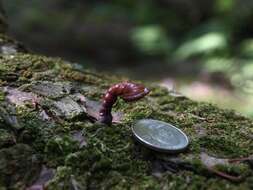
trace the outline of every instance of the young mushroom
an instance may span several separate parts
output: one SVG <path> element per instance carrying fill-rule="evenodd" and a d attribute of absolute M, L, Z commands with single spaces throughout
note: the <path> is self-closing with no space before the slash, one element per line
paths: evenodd
<path fill-rule="evenodd" d="M 128 82 L 124 82 L 113 85 L 106 92 L 103 98 L 102 106 L 99 112 L 99 122 L 109 125 L 111 125 L 112 121 L 112 113 L 111 115 L 112 108 L 118 97 L 122 98 L 125 102 L 131 102 L 136 101 L 142 98 L 150 92 L 148 89 L 141 84 L 139 84 Z"/>

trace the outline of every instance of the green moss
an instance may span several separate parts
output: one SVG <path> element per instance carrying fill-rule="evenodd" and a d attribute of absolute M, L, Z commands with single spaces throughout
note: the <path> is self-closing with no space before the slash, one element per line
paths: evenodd
<path fill-rule="evenodd" d="M 12 134 L 8 131 L 4 129 L 0 129 L 0 148 L 7 147 L 15 144 L 16 143 L 15 140 L 16 142 L 14 135 Z"/>
<path fill-rule="evenodd" d="M 200 145 L 211 153 L 216 154 L 214 155 L 224 156 L 237 157 L 237 155 L 243 156 L 247 156 L 251 150 L 245 148 L 241 148 L 239 143 L 236 142 L 235 139 L 222 136 L 212 136 L 208 137 L 205 137 L 201 138 L 198 142 Z"/>
<path fill-rule="evenodd" d="M 215 166 L 216 169 L 223 172 L 227 173 L 233 176 L 241 176 L 243 178 L 247 177 L 247 176 L 252 174 L 251 168 L 248 165 L 244 164 L 240 163 L 242 164 L 236 164 L 224 165 L 220 165 L 220 164 Z"/>
<path fill-rule="evenodd" d="M 0 67 L 1 79 L 9 82 L 16 81 L 16 85 L 19 81 L 21 84 L 25 82 L 32 81 L 33 75 L 37 72 L 42 72 L 53 68 L 55 63 L 59 62 L 61 60 L 52 58 L 47 58 L 43 56 L 24 54 L 19 53 L 14 56 L 15 55 L 2 55 L 0 61 L 1 62 Z"/>
<path fill-rule="evenodd" d="M 44 121 L 40 115 L 43 108 L 50 112 L 50 106 L 63 98 L 70 97 L 75 101 L 73 93 L 79 93 L 94 100 L 99 100 L 104 91 L 112 84 L 119 82 L 120 78 L 103 75 L 88 71 L 82 71 L 72 68 L 71 64 L 60 59 L 20 53 L 15 55 L 1 55 L 0 60 L 0 87 L 7 85 L 31 92 L 32 88 L 25 88 L 35 82 L 48 81 L 52 83 L 70 84 L 74 87 L 74 92 L 63 93 L 62 96 L 47 96 L 34 92 L 44 100 L 39 103 L 41 107 L 35 108 L 32 103 L 21 106 L 16 106 L 17 118 L 21 128 L 13 133 L 18 143 L 23 143 L 32 147 L 35 152 L 40 154 L 45 165 L 56 168 L 56 175 L 48 184 L 48 189 L 132 189 L 251 189 L 252 173 L 246 164 L 235 166 L 221 166 L 222 170 L 234 174 L 241 173 L 245 180 L 237 184 L 233 183 L 210 174 L 200 159 L 200 153 L 204 151 L 218 158 L 220 157 L 231 158 L 246 157 L 253 154 L 252 132 L 253 126 L 253 121 L 228 110 L 221 110 L 210 104 L 195 102 L 183 96 L 171 96 L 166 89 L 152 85 L 147 85 L 152 91 L 147 97 L 135 103 L 127 104 L 123 100 L 119 100 L 113 110 L 125 113 L 121 124 L 114 124 L 110 127 L 93 123 L 83 114 L 70 120 L 62 115 L 54 115 Z M 179 167 L 178 172 L 173 174 L 168 172 L 161 173 L 160 178 L 155 178 L 152 174 L 153 160 L 159 157 L 158 153 L 149 151 L 133 140 L 131 126 L 137 119 L 150 118 L 157 119 L 174 124 L 185 132 L 190 137 L 190 145 L 188 150 L 179 155 L 173 156 L 192 167 Z M 83 132 L 87 146 L 80 147 L 78 141 L 73 138 L 72 133 L 75 129 Z M 1 131 L 0 144 L 8 141 L 12 129 Z M 3 102 L 6 96 L 4 93 L 0 93 L 0 98 Z M 0 126 L 5 127 L 4 120 L 0 118 Z M 163 155 L 164 160 L 170 160 L 171 156 Z M 200 134 L 198 130 L 203 130 L 204 134 Z M 53 103 L 49 105 L 45 102 Z"/>
<path fill-rule="evenodd" d="M 72 188 L 71 181 L 71 168 L 67 167 L 58 167 L 56 173 L 56 174 L 53 180 L 51 180 L 47 186 L 47 189 L 50 190 L 67 190 Z"/>
<path fill-rule="evenodd" d="M 166 88 L 164 88 L 156 86 L 151 86 L 153 87 L 149 88 L 151 90 L 150 95 L 150 96 L 154 97 L 158 97 L 167 96 L 168 94 L 168 92 Z"/>
<path fill-rule="evenodd" d="M 18 141 L 24 143 L 28 144 L 33 147 L 36 151 L 42 154 L 44 150 L 44 148 L 46 144 L 49 140 L 51 138 L 56 134 L 57 124 L 52 123 L 44 121 L 39 118 L 37 113 L 35 111 L 31 112 L 24 112 L 20 113 L 21 115 L 19 118 L 19 120 L 22 126 L 23 126 L 23 130 L 19 133 L 18 137 Z"/>
<path fill-rule="evenodd" d="M 131 123 L 136 120 L 139 119 L 148 118 L 152 116 L 152 114 L 154 111 L 150 104 L 146 104 L 145 102 L 141 102 L 137 103 L 134 103 L 129 105 L 125 105 L 121 107 L 123 112 L 127 114 L 125 114 L 124 121 L 127 123 Z"/>
<path fill-rule="evenodd" d="M 4 101 L 5 99 L 5 92 L 3 92 L 0 88 L 0 101 Z"/>
<path fill-rule="evenodd" d="M 37 178 L 39 174 L 41 166 L 40 165 L 40 161 L 38 155 L 36 155 L 30 147 L 24 144 L 18 144 L 9 148 L 4 148 L 0 150 L 0 184 L 3 186 L 7 187 L 7 189 L 12 189 L 16 190 L 25 188 L 25 186 L 29 184 Z"/>
<path fill-rule="evenodd" d="M 79 175 L 84 173 L 89 174 L 87 181 L 92 181 L 92 184 L 98 186 L 95 188 L 102 187 L 104 183 L 108 183 L 107 181 L 109 176 L 111 175 L 111 178 L 115 174 L 120 174 L 120 177 L 123 178 L 123 176 L 131 176 L 130 180 L 134 180 L 134 178 L 139 178 L 145 175 L 149 168 L 149 163 L 148 163 L 141 159 L 135 158 L 133 155 L 135 147 L 131 139 L 130 128 L 120 125 L 115 126 L 111 127 L 106 127 L 98 125 L 94 125 L 89 128 L 89 127 L 85 130 L 87 135 L 88 145 L 85 149 L 73 154 L 69 155 L 65 161 L 65 164 L 70 167 Z M 118 183 L 120 182 L 112 178 L 110 183 Z"/>
<path fill-rule="evenodd" d="M 49 139 L 45 147 L 44 153 L 46 161 L 49 166 L 54 167 L 58 165 L 62 165 L 64 162 L 65 157 L 69 154 L 78 150 L 78 143 L 68 136 L 66 135 L 62 136 L 55 136 Z"/>

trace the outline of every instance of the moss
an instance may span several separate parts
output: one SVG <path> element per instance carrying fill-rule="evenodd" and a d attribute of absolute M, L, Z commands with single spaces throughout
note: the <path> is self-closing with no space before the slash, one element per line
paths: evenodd
<path fill-rule="evenodd" d="M 40 161 L 38 155 L 34 154 L 33 150 L 28 146 L 23 144 L 18 144 L 9 148 L 4 148 L 0 150 L 0 164 L 1 162 L 0 171 L 0 184 L 3 186 L 7 187 L 7 189 L 24 189 L 26 185 L 30 184 L 32 182 L 37 178 L 40 171 Z"/>
<path fill-rule="evenodd" d="M 26 82 L 32 81 L 33 75 L 36 72 L 41 72 L 49 69 L 53 67 L 55 63 L 55 62 L 59 62 L 59 59 L 49 58 L 43 56 L 24 54 L 17 53 L 19 54 L 13 55 L 3 55 L 2 54 L 0 67 L 1 79 L 10 82 L 14 81 L 14 82 L 22 84 Z"/>
<path fill-rule="evenodd" d="M 14 135 L 8 131 L 4 129 L 0 129 L 0 148 L 7 147 L 15 144 L 16 142 Z"/>
<path fill-rule="evenodd" d="M 240 164 L 223 165 L 219 165 L 221 164 L 215 166 L 216 169 L 223 172 L 227 173 L 234 176 L 241 176 L 243 178 L 248 177 L 246 176 L 251 175 L 252 172 L 250 167 L 247 165 L 242 163 Z"/>
<path fill-rule="evenodd" d="M 86 78 L 84 74 L 80 72 L 71 70 L 72 69 L 66 68 L 62 68 L 61 71 L 61 73 L 60 73 L 63 79 L 77 81 L 84 81 Z"/>
<path fill-rule="evenodd" d="M 217 178 L 212 178 L 208 177 L 200 176 L 188 171 L 183 171 L 180 176 L 174 175 L 168 175 L 167 178 L 167 187 L 170 189 L 176 190 L 187 189 L 193 190 L 198 189 L 210 189 L 214 190 L 227 189 L 227 190 L 234 189 L 232 190 L 241 189 L 248 189 L 248 187 L 244 185 L 246 184 L 239 185 L 231 183 L 229 183 L 225 180 L 223 179 L 217 180 Z"/>
<path fill-rule="evenodd" d="M 150 95 L 150 96 L 154 97 L 158 97 L 167 96 L 168 94 L 168 92 L 166 88 L 164 88 L 156 86 L 153 86 L 149 88 L 151 90 Z"/>
<path fill-rule="evenodd" d="M 5 97 L 6 93 L 4 92 L 2 92 L 4 91 L 0 89 L 0 101 L 4 101 L 5 99 Z"/>
<path fill-rule="evenodd" d="M 216 155 L 221 156 L 237 157 L 238 155 L 243 156 L 247 156 L 251 151 L 251 150 L 247 148 L 241 148 L 239 143 L 236 142 L 235 139 L 226 137 L 226 136 L 213 136 L 208 137 L 204 137 L 198 140 L 199 145 L 209 151 L 211 153 Z"/>
<path fill-rule="evenodd" d="M 49 140 L 51 138 L 56 134 L 57 124 L 47 122 L 40 119 L 35 111 L 31 112 L 21 112 L 20 115 L 19 120 L 22 126 L 23 126 L 23 130 L 18 134 L 18 141 L 24 143 L 28 144 L 33 147 L 36 151 L 43 154 L 44 148 L 46 144 Z"/>
<path fill-rule="evenodd" d="M 79 93 L 94 100 L 99 100 L 104 91 L 112 84 L 119 82 L 121 78 L 107 76 L 86 70 L 82 71 L 72 68 L 71 64 L 58 58 L 50 58 L 42 56 L 19 53 L 15 55 L 1 55 L 0 60 L 0 87 L 8 85 L 28 92 L 32 91 L 31 85 L 43 82 L 53 84 L 69 84 L 73 87 L 74 91 L 65 92 L 59 96 L 48 96 L 39 92 L 34 92 L 41 100 L 40 107 L 36 108 L 30 103 L 20 106 L 16 106 L 16 116 L 21 128 L 14 132 L 12 128 L 6 130 L 4 121 L 0 117 L 0 126 L 4 130 L 0 139 L 1 143 L 8 142 L 9 135 L 13 133 L 18 143 L 26 144 L 42 157 L 44 164 L 57 169 L 55 177 L 48 184 L 48 189 L 127 189 L 250 189 L 253 175 L 251 170 L 245 164 L 237 166 L 221 166 L 224 171 L 237 174 L 242 173 L 245 180 L 237 184 L 233 183 L 210 174 L 200 159 L 200 153 L 204 151 L 218 158 L 220 157 L 231 158 L 246 157 L 253 154 L 252 132 L 253 126 L 252 121 L 232 111 L 219 109 L 210 104 L 195 102 L 183 96 L 171 96 L 166 89 L 153 85 L 147 86 L 152 90 L 150 95 L 140 101 L 130 104 L 120 100 L 113 110 L 125 113 L 121 124 L 115 124 L 111 126 L 104 126 L 91 122 L 83 113 L 71 120 L 63 115 L 57 117 L 53 116 L 46 120 L 41 117 L 42 107 L 48 111 L 52 110 L 52 105 L 63 98 L 70 98 L 75 102 L 74 93 Z M 159 154 L 155 152 L 150 152 L 134 140 L 131 133 L 131 126 L 137 119 L 150 118 L 157 119 L 174 124 L 185 132 L 190 137 L 190 147 L 180 155 L 172 155 L 180 160 L 181 165 L 176 162 L 172 162 L 178 167 L 177 173 L 171 173 L 166 169 L 162 171 L 159 178 L 154 177 L 152 171 L 154 162 L 159 158 Z M 71 134 L 75 129 L 83 132 L 87 146 L 81 147 Z M 163 161 L 167 164 L 171 162 L 172 156 L 163 155 Z M 0 96 L 1 101 L 5 101 L 6 95 L 2 92 Z M 204 134 L 200 135 L 196 126 L 204 130 Z M 180 166 L 186 163 L 185 167 Z M 10 144 L 5 146 L 14 146 Z"/>
<path fill-rule="evenodd" d="M 47 189 L 50 190 L 66 190 L 71 189 L 71 172 L 71 168 L 65 167 L 58 167 L 56 173 L 56 174 L 53 180 L 51 180 L 47 186 Z"/>
<path fill-rule="evenodd" d="M 122 106 L 123 107 L 122 111 L 128 114 L 125 114 L 124 121 L 127 123 L 131 123 L 136 120 L 139 119 L 147 118 L 151 117 L 154 111 L 150 104 L 147 104 L 143 102 L 139 102 L 141 103 L 135 103 L 128 105 L 124 105 L 124 107 Z"/>
<path fill-rule="evenodd" d="M 64 162 L 65 157 L 69 154 L 78 150 L 78 143 L 66 135 L 62 136 L 55 136 L 49 139 L 45 147 L 44 153 L 46 162 L 50 167 L 54 167 L 58 165 L 62 165 Z"/>
<path fill-rule="evenodd" d="M 123 177 L 124 176 L 131 176 L 130 180 L 134 180 L 134 178 L 139 178 L 143 176 L 147 172 L 149 168 L 149 164 L 144 161 L 134 157 L 133 156 L 135 145 L 132 143 L 130 129 L 127 127 L 120 125 L 111 127 L 107 127 L 96 125 L 85 130 L 87 135 L 88 145 L 85 149 L 69 156 L 68 156 L 64 163 L 69 167 L 70 167 L 79 175 L 85 173 L 89 175 L 87 180 L 92 182 L 91 186 L 94 186 L 96 184 L 98 190 L 98 187 L 103 187 L 104 183 L 108 183 L 107 181 L 109 176 L 113 174 L 119 174 Z M 120 182 L 114 179 L 115 183 L 119 183 Z M 78 163 L 78 166 L 75 164 Z"/>

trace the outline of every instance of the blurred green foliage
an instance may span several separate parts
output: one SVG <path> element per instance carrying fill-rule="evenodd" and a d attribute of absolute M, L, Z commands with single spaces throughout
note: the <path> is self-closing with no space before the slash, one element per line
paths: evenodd
<path fill-rule="evenodd" d="M 138 49 L 143 53 L 150 55 L 166 55 L 169 51 L 171 46 L 170 42 L 167 37 L 165 32 L 161 27 L 157 26 L 143 26 L 141 27 L 136 27 L 136 28 L 132 30 L 131 37 L 131 39 L 135 45 L 137 49 Z"/>
<path fill-rule="evenodd" d="M 174 56 L 178 59 L 187 59 L 192 57 L 193 56 L 198 56 L 205 55 L 214 54 L 215 51 L 223 50 L 226 48 L 227 44 L 227 42 L 224 35 L 220 33 L 216 33 L 210 32 L 205 34 L 204 34 L 195 38 L 191 39 L 190 40 L 185 42 L 180 46 L 178 48 L 175 52 Z"/>
<path fill-rule="evenodd" d="M 104 68 L 112 72 L 116 68 L 120 69 L 124 67 L 128 69 L 132 66 L 140 68 L 143 74 L 145 69 L 152 68 L 148 76 L 157 75 L 163 70 L 171 74 L 189 78 L 198 76 L 199 73 L 204 72 L 210 75 L 219 73 L 237 90 L 249 93 L 253 93 L 253 0 L 142 0 L 136 1 L 124 0 L 120 1 L 112 0 L 105 1 L 97 0 L 87 1 L 77 0 L 73 1 L 65 0 L 31 0 L 27 1 L 13 0 L 3 0 L 6 8 L 12 34 L 17 38 L 29 45 L 33 50 L 44 54 L 61 56 L 71 60 L 82 62 L 86 66 Z M 137 78 L 144 75 L 137 74 Z"/>
<path fill-rule="evenodd" d="M 241 56 L 242 56 L 249 59 L 253 59 L 253 38 L 248 38 L 250 39 L 247 39 L 241 43 L 240 50 Z"/>

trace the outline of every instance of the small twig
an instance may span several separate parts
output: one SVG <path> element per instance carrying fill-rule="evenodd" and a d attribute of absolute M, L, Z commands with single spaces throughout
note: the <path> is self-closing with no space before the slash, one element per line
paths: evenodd
<path fill-rule="evenodd" d="M 198 116 L 194 114 L 189 113 L 190 116 L 197 119 L 205 121 L 206 119 L 206 118 Z"/>
<path fill-rule="evenodd" d="M 246 161 L 252 160 L 252 158 L 248 157 L 243 157 L 245 158 L 241 158 L 229 159 L 228 162 L 230 163 L 234 163 Z"/>
<path fill-rule="evenodd" d="M 233 176 L 223 172 L 217 170 L 212 167 L 207 167 L 207 169 L 213 173 L 215 173 L 217 175 L 227 179 L 234 182 L 238 182 L 242 180 L 242 177 L 240 176 Z"/>

